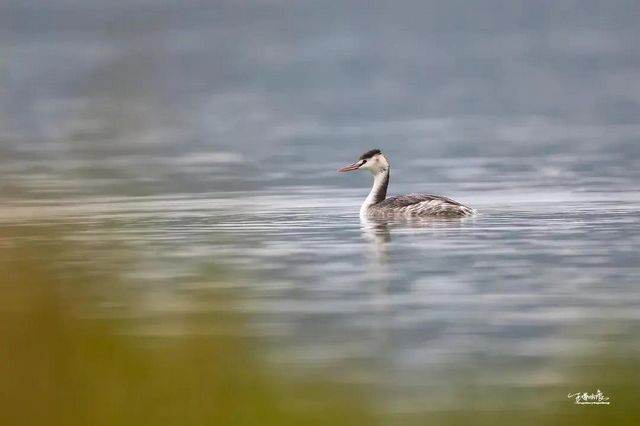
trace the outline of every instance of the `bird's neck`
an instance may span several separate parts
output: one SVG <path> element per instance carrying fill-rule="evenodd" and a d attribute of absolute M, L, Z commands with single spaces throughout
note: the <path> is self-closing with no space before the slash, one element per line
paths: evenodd
<path fill-rule="evenodd" d="M 389 183 L 390 175 L 390 171 L 388 167 L 387 169 L 379 173 L 374 176 L 374 180 L 372 188 L 369 194 L 365 200 L 361 208 L 361 214 L 365 212 L 369 207 L 382 201 L 386 198 L 387 191 Z"/>

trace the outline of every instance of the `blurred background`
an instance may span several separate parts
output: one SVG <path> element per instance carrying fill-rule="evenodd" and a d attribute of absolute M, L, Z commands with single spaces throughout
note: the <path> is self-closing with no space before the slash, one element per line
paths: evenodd
<path fill-rule="evenodd" d="M 639 389 L 640 225 L 640 3 L 632 0 L 451 1 L 175 0 L 0 0 L 0 423 L 5 424 L 318 424 L 497 424 L 518 418 L 520 424 L 637 424 L 640 413 L 633 399 Z M 367 176 L 338 176 L 335 170 L 371 148 L 382 148 L 394 167 L 391 194 L 421 191 L 451 196 L 478 209 L 481 215 L 466 221 L 419 223 L 365 223 L 357 215 L 371 182 Z M 576 406 L 567 394 L 600 390 L 610 398 L 610 406 Z"/>

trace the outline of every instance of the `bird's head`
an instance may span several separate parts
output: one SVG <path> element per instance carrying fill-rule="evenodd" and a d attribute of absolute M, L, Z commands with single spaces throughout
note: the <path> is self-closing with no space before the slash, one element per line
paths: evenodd
<path fill-rule="evenodd" d="M 358 170 L 369 170 L 374 176 L 389 169 L 389 164 L 387 160 L 379 149 L 373 149 L 362 154 L 356 162 L 338 169 L 338 172 L 348 172 Z"/>

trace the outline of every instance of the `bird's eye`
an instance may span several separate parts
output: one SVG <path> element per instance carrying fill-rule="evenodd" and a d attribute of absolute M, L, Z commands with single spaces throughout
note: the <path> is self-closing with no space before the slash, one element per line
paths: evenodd
<path fill-rule="evenodd" d="M 364 159 L 362 164 L 365 164 L 367 161 L 368 160 Z"/>

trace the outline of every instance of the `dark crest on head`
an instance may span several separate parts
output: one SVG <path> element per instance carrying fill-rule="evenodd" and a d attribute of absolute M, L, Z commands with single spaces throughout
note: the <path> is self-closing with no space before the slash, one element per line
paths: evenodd
<path fill-rule="evenodd" d="M 373 157 L 374 155 L 381 154 L 381 150 L 379 149 L 373 149 L 369 151 L 368 151 L 360 156 L 359 159 L 360 160 L 368 159 Z"/>

